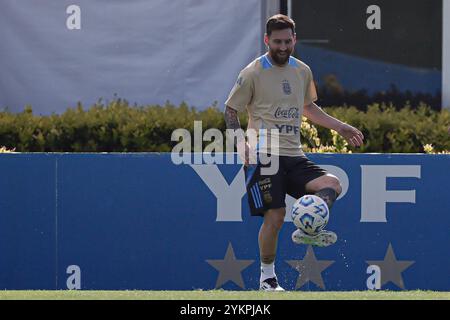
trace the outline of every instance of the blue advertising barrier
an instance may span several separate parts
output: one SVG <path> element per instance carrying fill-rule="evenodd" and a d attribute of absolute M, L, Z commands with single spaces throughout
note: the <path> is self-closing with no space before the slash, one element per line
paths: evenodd
<path fill-rule="evenodd" d="M 262 219 L 249 216 L 243 171 L 240 165 L 177 165 L 172 162 L 170 154 L 1 154 L 0 162 L 0 289 L 62 289 L 111 290 L 128 289 L 151 290 L 182 290 L 222 288 L 228 290 L 256 290 L 259 285 L 259 260 L 257 236 Z M 450 155 L 308 154 L 309 158 L 339 177 L 344 191 L 333 207 L 327 228 L 339 234 L 337 244 L 324 248 L 294 245 L 290 238 L 294 228 L 288 213 L 279 238 L 276 269 L 281 285 L 290 290 L 355 290 L 378 289 L 401 290 L 450 290 Z M 287 197 L 288 210 L 295 199 Z"/>

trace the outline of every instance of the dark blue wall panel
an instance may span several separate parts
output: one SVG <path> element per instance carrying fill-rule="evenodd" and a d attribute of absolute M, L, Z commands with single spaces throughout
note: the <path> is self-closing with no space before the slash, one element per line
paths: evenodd
<path fill-rule="evenodd" d="M 56 202 L 55 157 L 46 155 L 8 154 L 0 156 L 0 288 L 27 289 L 56 289 Z"/>

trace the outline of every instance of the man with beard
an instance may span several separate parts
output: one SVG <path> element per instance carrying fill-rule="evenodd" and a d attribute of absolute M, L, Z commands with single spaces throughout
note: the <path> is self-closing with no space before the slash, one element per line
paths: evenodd
<path fill-rule="evenodd" d="M 287 193 L 297 199 L 306 194 L 314 194 L 322 198 L 330 208 L 342 190 L 339 180 L 307 159 L 301 148 L 300 137 L 300 125 L 303 115 L 314 123 L 336 131 L 352 146 L 360 146 L 363 142 L 363 134 L 357 129 L 330 116 L 314 103 L 317 97 L 311 70 L 305 63 L 291 56 L 296 42 L 295 23 L 287 16 L 279 14 L 272 17 L 267 21 L 264 40 L 269 52 L 255 60 L 242 70 L 225 104 L 225 120 L 228 128 L 227 135 L 231 132 L 237 139 L 237 149 L 244 163 L 248 200 L 252 216 L 263 216 L 263 221 L 258 237 L 261 266 L 260 290 L 283 291 L 275 274 L 274 265 L 277 249 L 278 234 L 283 224 L 286 212 L 285 198 Z M 292 235 L 293 243 L 326 246 L 336 243 L 337 237 L 334 232 L 323 230 L 316 234 L 309 235 L 296 228 Z M 257 145 L 247 142 L 241 128 L 237 113 L 246 109 L 249 116 L 247 132 L 254 130 L 259 136 Z M 273 161 L 276 156 L 278 167 L 275 174 L 265 172 L 268 162 L 263 163 L 263 158 Z"/>

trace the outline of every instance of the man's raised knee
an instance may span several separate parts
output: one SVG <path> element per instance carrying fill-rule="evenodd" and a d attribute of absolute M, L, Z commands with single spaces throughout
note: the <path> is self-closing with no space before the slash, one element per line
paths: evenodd
<path fill-rule="evenodd" d="M 340 195 L 342 192 L 342 187 L 340 182 L 338 178 L 337 177 L 333 177 L 330 181 L 331 181 L 331 183 L 330 187 L 336 191 L 337 195 Z"/>

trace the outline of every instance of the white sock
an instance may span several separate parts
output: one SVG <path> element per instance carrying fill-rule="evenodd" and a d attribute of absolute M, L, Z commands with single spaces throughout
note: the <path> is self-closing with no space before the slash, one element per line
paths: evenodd
<path fill-rule="evenodd" d="M 270 264 L 266 264 L 261 262 L 261 271 L 260 282 L 261 282 L 269 278 L 271 278 L 276 277 L 274 269 L 274 262 L 273 262 Z"/>

